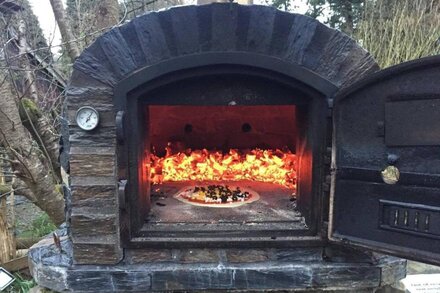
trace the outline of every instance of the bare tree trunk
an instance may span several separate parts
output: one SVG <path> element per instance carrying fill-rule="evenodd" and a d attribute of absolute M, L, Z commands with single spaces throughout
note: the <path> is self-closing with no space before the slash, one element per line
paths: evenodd
<path fill-rule="evenodd" d="M 21 195 L 25 197 L 32 202 L 36 202 L 37 200 L 35 196 L 32 192 L 26 185 L 23 181 L 17 178 L 15 178 L 14 182 L 12 186 L 12 187 L 15 191 L 15 193 Z"/>
<path fill-rule="evenodd" d="M 15 256 L 15 250 L 13 238 L 9 230 L 7 220 L 6 197 L 2 197 L 0 200 L 0 240 L 1 238 L 0 245 L 0 264 L 1 264 L 10 260 Z"/>
<path fill-rule="evenodd" d="M 76 58 L 80 55 L 80 51 L 78 46 L 74 39 L 75 39 L 72 32 L 64 11 L 62 0 L 50 0 L 50 1 L 54 15 L 61 33 L 62 39 L 65 44 L 68 54 L 72 62 L 74 62 Z"/>
<path fill-rule="evenodd" d="M 39 100 L 35 77 L 27 54 L 28 52 L 28 46 L 26 38 L 26 25 L 24 20 L 21 20 L 19 27 L 19 52 L 21 56 L 21 64 L 24 69 L 25 77 L 25 87 L 22 96 L 29 96 L 31 100 L 22 99 L 21 115 L 22 121 L 26 122 L 24 124 L 33 135 L 35 139 L 38 143 L 44 154 L 49 161 L 54 175 L 57 176 L 59 182 L 61 179 L 59 158 L 59 136 L 56 130 L 49 121 L 38 109 L 37 102 Z"/>
<path fill-rule="evenodd" d="M 52 168 L 52 171 L 58 182 L 61 182 L 61 166 L 59 162 L 59 157 L 60 147 L 59 142 L 60 136 L 47 116 L 42 115 L 35 121 L 33 121 L 36 130 L 43 144 Z"/>
<path fill-rule="evenodd" d="M 11 90 L 9 83 L 3 78 L 3 82 L 0 86 L 0 142 L 5 148 L 9 158 L 11 159 L 11 165 L 18 178 L 23 181 L 35 196 L 35 204 L 48 214 L 55 224 L 59 225 L 64 222 L 65 218 L 64 211 L 64 200 L 63 195 L 59 192 L 50 168 L 45 161 L 45 157 L 41 153 L 40 148 L 34 142 L 29 132 L 23 125 L 20 118 L 19 110 Z"/>
<path fill-rule="evenodd" d="M 98 1 L 98 4 L 96 6 L 96 30 L 98 30 L 111 27 L 117 24 L 119 20 L 119 5 L 117 0 L 101 0 L 103 1 Z"/>
<path fill-rule="evenodd" d="M 26 26 L 24 20 L 20 20 L 19 29 L 19 53 L 24 61 L 23 63 L 25 71 L 24 70 L 26 80 L 25 81 L 25 89 L 26 93 L 23 93 L 29 95 L 34 101 L 38 101 L 38 97 L 36 84 L 34 81 L 35 79 L 29 65 L 29 62 L 27 54 L 27 44 L 25 35 L 26 33 Z"/>
<path fill-rule="evenodd" d="M 59 159 L 59 140 L 60 136 L 48 117 L 41 112 L 35 102 L 27 98 L 23 98 L 19 109 L 21 119 L 24 125 L 32 135 L 35 140 L 38 144 L 43 154 L 49 162 L 49 166 L 57 182 L 61 182 L 61 173 Z"/>
<path fill-rule="evenodd" d="M 10 230 L 8 223 L 7 216 L 6 195 L 0 192 L 0 240 L 1 238 L 0 245 L 0 264 L 8 261 L 15 257 L 15 246 L 14 237 Z M 0 168 L 0 185 L 5 185 L 4 177 Z"/>

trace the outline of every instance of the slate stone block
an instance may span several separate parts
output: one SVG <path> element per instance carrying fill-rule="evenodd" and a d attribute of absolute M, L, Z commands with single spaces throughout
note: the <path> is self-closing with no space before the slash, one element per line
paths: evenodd
<path fill-rule="evenodd" d="M 238 263 L 259 262 L 268 261 L 270 257 L 270 251 L 269 251 L 265 249 L 228 249 L 226 253 L 226 255 L 228 262 L 233 263 Z"/>
<path fill-rule="evenodd" d="M 127 251 L 125 257 L 125 261 L 129 264 L 142 264 L 155 262 L 156 263 L 161 262 L 172 261 L 173 260 L 172 255 L 172 251 L 168 249 L 136 249 Z"/>
<path fill-rule="evenodd" d="M 180 261 L 183 263 L 218 263 L 219 261 L 219 254 L 218 250 L 214 249 L 185 249 L 181 251 L 181 256 Z"/>

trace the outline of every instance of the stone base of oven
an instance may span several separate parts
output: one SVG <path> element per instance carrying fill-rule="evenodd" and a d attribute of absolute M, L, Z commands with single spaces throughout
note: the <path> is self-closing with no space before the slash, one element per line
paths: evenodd
<path fill-rule="evenodd" d="M 334 290 L 338 292 L 374 292 L 380 287 L 393 284 L 406 276 L 406 261 L 392 257 L 367 253 L 337 246 L 279 249 L 199 249 L 171 250 L 163 249 L 145 250 L 126 250 L 124 259 L 118 265 L 74 265 L 72 259 L 72 245 L 67 236 L 62 236 L 61 250 L 55 246 L 51 238 L 44 239 L 30 249 L 29 256 L 30 270 L 37 283 L 41 286 L 60 292 L 136 292 L 161 291 L 252 290 L 296 290 L 307 291 Z"/>

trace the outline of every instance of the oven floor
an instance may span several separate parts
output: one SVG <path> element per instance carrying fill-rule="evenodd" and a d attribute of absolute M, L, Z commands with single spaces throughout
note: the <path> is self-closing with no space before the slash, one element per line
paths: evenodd
<path fill-rule="evenodd" d="M 260 230 L 302 230 L 307 229 L 304 219 L 296 208 L 296 202 L 290 200 L 291 191 L 279 185 L 268 183 L 245 181 L 240 182 L 223 182 L 224 184 L 237 185 L 250 188 L 259 193 L 260 199 L 254 202 L 237 207 L 231 208 L 220 208 L 196 206 L 179 201 L 173 197 L 180 189 L 192 184 L 191 182 L 179 182 L 167 183 L 153 186 L 151 210 L 145 222 L 142 231 L 157 231 L 167 228 L 181 232 L 195 230 L 199 231 L 204 230 L 216 230 L 216 231 L 241 229 Z"/>

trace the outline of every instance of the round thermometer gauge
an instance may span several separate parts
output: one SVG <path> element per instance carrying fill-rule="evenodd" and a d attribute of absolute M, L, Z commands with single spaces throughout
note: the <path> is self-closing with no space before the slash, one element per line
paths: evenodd
<path fill-rule="evenodd" d="M 82 129 L 88 131 L 92 130 L 96 128 L 99 122 L 99 114 L 97 110 L 91 107 L 87 106 L 83 107 L 82 107 L 77 111 L 76 118 L 77 125 Z"/>

